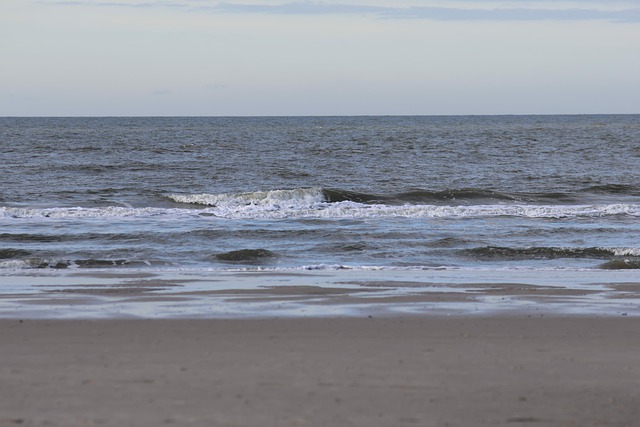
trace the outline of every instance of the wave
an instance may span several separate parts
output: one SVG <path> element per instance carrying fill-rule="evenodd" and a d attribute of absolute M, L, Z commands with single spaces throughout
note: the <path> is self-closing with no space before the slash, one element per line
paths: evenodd
<path fill-rule="evenodd" d="M 460 189 L 452 189 L 440 191 L 418 190 L 387 195 L 381 195 L 334 189 L 322 189 L 325 200 L 330 203 L 349 201 L 362 203 L 399 205 L 408 204 L 454 204 L 459 205 L 472 204 L 503 203 L 507 202 L 530 203 L 545 201 L 549 202 L 558 201 L 568 201 L 573 199 L 570 195 L 562 193 L 508 193 L 491 190 L 472 188 L 464 188 Z"/>
<path fill-rule="evenodd" d="M 172 207 L 133 207 L 129 205 L 122 206 L 38 208 L 0 207 L 0 219 L 18 219 L 22 218 L 81 219 L 154 217 L 171 219 L 177 217 L 207 216 L 234 219 L 333 218 L 373 218 L 396 217 L 423 218 L 493 217 L 501 216 L 539 218 L 601 217 L 616 215 L 640 217 L 640 203 L 584 204 L 558 203 L 566 196 L 559 193 L 538 194 L 534 197 L 540 200 L 546 198 L 549 203 L 529 203 L 533 198 L 522 200 L 523 195 L 515 195 L 486 190 L 466 189 L 434 192 L 421 190 L 391 195 L 380 195 L 314 187 L 239 193 L 203 194 L 165 194 L 165 198 L 176 204 Z"/>
<path fill-rule="evenodd" d="M 233 203 L 222 203 L 200 209 L 172 208 L 138 208 L 116 207 L 82 208 L 20 208 L 0 207 L 0 220 L 34 219 L 39 220 L 64 220 L 68 219 L 89 220 L 112 218 L 154 218 L 168 221 L 196 216 L 229 219 L 257 219 L 363 219 L 390 218 L 395 217 L 435 219 L 497 217 L 546 218 L 599 218 L 611 216 L 621 216 L 640 217 L 640 204 L 551 205 L 484 205 L 462 206 L 427 205 L 372 205 L 354 202 L 329 203 L 312 201 L 305 204 L 296 204 L 291 201 L 279 204 L 273 203 L 252 203 L 241 205 L 234 201 Z"/>
<path fill-rule="evenodd" d="M 640 195 L 640 187 L 632 185 L 616 184 L 605 184 L 601 185 L 591 186 L 583 189 L 582 192 L 588 193 L 601 194 L 623 195 L 627 195 L 636 196 Z"/>
<path fill-rule="evenodd" d="M 440 191 L 420 190 L 391 194 L 376 194 L 331 188 L 313 187 L 285 190 L 259 191 L 255 192 L 216 194 L 170 194 L 166 196 L 173 202 L 209 206 L 244 206 L 249 205 L 276 206 L 296 204 L 333 203 L 350 202 L 368 204 L 397 205 L 444 204 L 452 204 L 456 205 L 518 202 L 519 203 L 566 201 L 571 200 L 571 196 L 563 193 L 517 193 L 513 194 L 489 190 L 471 188 L 455 189 Z"/>
<path fill-rule="evenodd" d="M 523 203 L 527 204 L 546 203 L 562 203 L 577 202 L 586 194 L 624 196 L 640 196 L 640 188 L 632 185 L 612 184 L 606 184 L 584 188 L 573 194 L 558 192 L 504 192 L 486 189 L 474 188 L 449 189 L 440 191 L 418 190 L 387 195 L 383 195 L 342 190 L 338 189 L 326 189 L 322 190 L 326 202 L 336 202 L 349 201 L 374 204 L 423 204 L 427 203 L 464 205 L 469 204 L 508 203 Z"/>
<path fill-rule="evenodd" d="M 254 263 L 271 259 L 278 257 L 274 252 L 264 249 L 243 249 L 222 253 L 215 255 L 216 259 L 223 262 L 232 262 L 243 263 L 247 262 Z"/>
<path fill-rule="evenodd" d="M 216 207 L 224 207 L 228 208 L 252 206 L 259 206 L 267 208 L 279 208 L 285 206 L 297 206 L 312 205 L 326 201 L 322 188 L 298 188 L 300 189 L 280 190 L 262 191 L 239 193 L 205 194 L 170 194 L 166 197 L 177 203 L 202 205 Z"/>
<path fill-rule="evenodd" d="M 640 260 L 620 259 L 615 259 L 617 260 L 612 260 L 604 263 L 599 266 L 599 268 L 607 270 L 621 270 L 636 269 L 640 269 Z"/>
<path fill-rule="evenodd" d="M 173 202 L 208 206 L 231 205 L 271 205 L 317 203 L 330 203 L 351 202 L 367 204 L 402 205 L 440 204 L 449 205 L 465 205 L 518 203 L 523 204 L 551 204 L 576 203 L 582 198 L 581 194 L 602 194 L 640 196 L 640 189 L 630 185 L 609 184 L 585 188 L 573 194 L 558 192 L 504 192 L 487 189 L 471 188 L 449 189 L 438 191 L 419 189 L 405 192 L 386 194 L 378 194 L 333 188 L 322 188 L 318 187 L 238 193 L 212 194 L 171 194 L 166 196 Z"/>
<path fill-rule="evenodd" d="M 634 248 L 613 248 L 591 247 L 584 248 L 544 247 L 533 247 L 519 248 L 492 246 L 487 246 L 461 250 L 461 253 L 478 260 L 524 260 L 574 258 L 609 259 L 627 256 L 640 258 L 640 249 Z"/>
<path fill-rule="evenodd" d="M 479 189 L 466 189 L 439 191 L 419 190 L 389 195 L 384 195 L 315 187 L 306 188 L 238 193 L 210 194 L 169 194 L 165 196 L 176 203 L 196 205 L 208 208 L 205 214 L 229 218 L 305 218 L 309 217 L 332 218 L 372 218 L 389 216 L 438 218 L 449 217 L 512 216 L 551 218 L 574 217 L 599 217 L 613 215 L 623 215 L 640 216 L 640 205 L 627 203 L 578 205 L 565 203 L 570 201 L 571 197 L 562 193 L 529 193 L 511 194 Z"/>
<path fill-rule="evenodd" d="M 0 260 L 0 269 L 16 270 L 31 269 L 53 269 L 57 270 L 79 268 L 86 269 L 123 268 L 141 268 L 150 267 L 154 265 L 163 265 L 164 263 L 156 261 L 155 262 L 135 260 L 119 259 L 77 259 L 73 260 L 52 258 L 32 257 L 25 257 L 17 256 L 10 258 L 5 258 Z"/>
<path fill-rule="evenodd" d="M 32 254 L 28 251 L 17 249 L 13 249 L 7 248 L 9 249 L 0 249 L 0 259 L 10 259 L 24 257 L 29 255 Z"/>

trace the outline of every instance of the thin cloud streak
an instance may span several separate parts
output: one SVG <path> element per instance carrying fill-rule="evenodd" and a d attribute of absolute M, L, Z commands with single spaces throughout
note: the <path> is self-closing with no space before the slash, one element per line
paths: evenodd
<path fill-rule="evenodd" d="M 585 21 L 599 20 L 603 21 L 635 23 L 640 22 L 640 8 L 629 8 L 617 10 L 578 7 L 568 8 L 544 8 L 502 7 L 486 8 L 410 6 L 381 6 L 343 3 L 335 4 L 320 2 L 303 1 L 274 4 L 260 4 L 225 2 L 213 3 L 202 1 L 137 1 L 133 2 L 68 0 L 64 1 L 40 2 L 51 4 L 85 6 L 151 8 L 167 8 L 237 14 L 302 15 L 362 15 L 386 19 L 421 19 L 443 21 Z"/>
<path fill-rule="evenodd" d="M 605 20 L 619 22 L 640 22 L 640 9 L 628 9 L 616 11 L 593 9 L 555 9 L 503 8 L 487 9 L 473 8 L 415 7 L 397 7 L 363 6 L 340 4 L 333 5 L 304 2 L 298 2 L 279 5 L 260 5 L 221 3 L 215 9 L 235 13 L 253 13 L 313 15 L 325 14 L 365 14 L 390 19 L 426 19 L 442 21 L 528 21 L 551 20 Z"/>

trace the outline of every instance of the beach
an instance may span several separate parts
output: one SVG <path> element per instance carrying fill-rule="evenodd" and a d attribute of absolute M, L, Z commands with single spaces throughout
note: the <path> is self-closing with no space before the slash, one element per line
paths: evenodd
<path fill-rule="evenodd" d="M 640 416 L 640 264 L 639 115 L 236 117 L 1 117 L 0 131 L 0 426 L 385 426 L 634 426 Z"/>
<path fill-rule="evenodd" d="M 476 426 L 480 425 L 633 426 L 640 414 L 640 363 L 636 354 L 640 343 L 640 289 L 633 272 L 559 271 L 547 274 L 511 271 L 511 282 L 497 281 L 505 272 L 380 270 L 164 272 L 122 270 L 51 273 L 47 270 L 7 276 L 0 279 L 0 335 L 3 341 L 0 356 L 0 426 L 147 426 L 170 425 L 217 426 Z"/>
<path fill-rule="evenodd" d="M 170 425 L 219 426 L 418 426 L 534 425 L 557 426 L 635 426 L 640 414 L 640 364 L 637 353 L 640 336 L 640 320 L 634 317 L 528 316 L 413 316 L 348 318 L 199 320 L 2 320 L 0 426 L 38 426 L 147 426 Z"/>

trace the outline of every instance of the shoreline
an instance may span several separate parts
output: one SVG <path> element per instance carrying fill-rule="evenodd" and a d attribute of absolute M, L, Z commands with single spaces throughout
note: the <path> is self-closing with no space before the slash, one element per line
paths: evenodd
<path fill-rule="evenodd" d="M 412 316 L 387 318 L 268 319 L 251 320 L 0 320 L 3 348 L 1 356 L 0 426 L 156 426 L 160 425 L 223 426 L 413 426 L 522 425 L 569 426 L 635 425 L 640 414 L 640 362 L 636 354 L 640 337 L 640 318 L 539 317 L 513 316 L 474 317 Z"/>
<path fill-rule="evenodd" d="M 303 318 L 307 317 L 426 316 L 566 315 L 587 316 L 640 316 L 640 284 L 636 270 L 604 271 L 596 270 L 518 270 L 496 271 L 468 270 L 353 270 L 213 271 L 185 270 L 181 271 L 89 270 L 69 272 L 32 272 L 0 276 L 0 318 L 36 319 L 183 318 L 267 318 L 280 317 Z"/>

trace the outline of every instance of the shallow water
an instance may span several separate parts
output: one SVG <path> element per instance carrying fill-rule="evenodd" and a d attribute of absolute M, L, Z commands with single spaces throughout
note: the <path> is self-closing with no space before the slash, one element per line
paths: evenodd
<path fill-rule="evenodd" d="M 259 318 L 285 317 L 447 315 L 485 316 L 502 314 L 534 316 L 557 315 L 640 316 L 640 283 L 631 270 L 605 271 L 576 271 L 566 270 L 536 271 L 528 269 L 507 271 L 487 270 L 408 270 L 370 269 L 322 271 L 232 271 L 228 270 L 143 272 L 122 269 L 118 270 L 85 270 L 75 273 L 52 271 L 28 274 L 24 272 L 0 279 L 0 318 L 47 318 L 62 319 L 85 318 Z"/>

